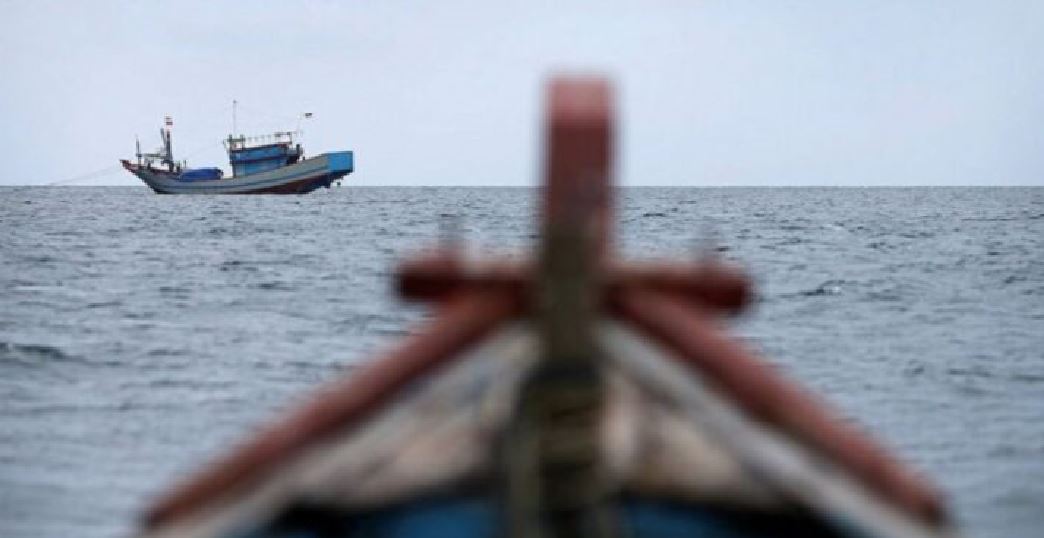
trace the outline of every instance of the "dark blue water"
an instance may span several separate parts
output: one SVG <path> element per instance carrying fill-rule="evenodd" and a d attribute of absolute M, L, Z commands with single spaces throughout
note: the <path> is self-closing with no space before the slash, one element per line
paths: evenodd
<path fill-rule="evenodd" d="M 142 504 L 183 472 L 192 470 L 317 383 L 338 374 L 390 344 L 426 313 L 398 303 L 389 291 L 396 259 L 438 240 L 440 225 L 458 215 L 461 233 L 469 242 L 501 250 L 533 243 L 533 191 L 527 189 L 341 188 L 301 197 L 180 197 L 152 195 L 143 188 L 0 188 L 0 537 L 127 535 Z M 709 246 L 750 269 L 762 296 L 757 308 L 734 329 L 774 363 L 817 391 L 946 489 L 966 534 L 984 537 L 1039 537 L 1044 524 L 1044 188 L 915 188 L 905 189 L 626 189 L 618 203 L 622 247 L 630 257 L 693 257 Z"/>

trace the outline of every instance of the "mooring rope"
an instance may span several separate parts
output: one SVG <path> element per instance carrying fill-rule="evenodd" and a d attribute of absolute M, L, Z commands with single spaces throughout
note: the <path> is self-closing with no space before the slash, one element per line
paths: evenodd
<path fill-rule="evenodd" d="M 48 182 L 41 185 L 47 186 L 53 186 L 69 184 L 95 179 L 112 175 L 123 169 L 121 165 L 114 165 L 104 168 L 59 180 Z"/>

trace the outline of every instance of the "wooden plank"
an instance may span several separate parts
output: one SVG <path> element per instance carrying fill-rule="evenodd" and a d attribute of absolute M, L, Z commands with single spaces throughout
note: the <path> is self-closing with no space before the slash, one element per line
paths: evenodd
<path fill-rule="evenodd" d="M 216 461 L 209 468 L 185 482 L 154 504 L 145 517 L 146 527 L 155 527 L 185 515 L 223 496 L 248 486 L 308 446 L 361 420 L 389 400 L 399 389 L 424 376 L 518 313 L 519 305 L 512 297 L 494 293 L 471 293 L 445 305 L 432 322 L 388 355 L 363 367 L 357 372 L 324 388 L 305 406 L 297 410 L 227 456 Z"/>

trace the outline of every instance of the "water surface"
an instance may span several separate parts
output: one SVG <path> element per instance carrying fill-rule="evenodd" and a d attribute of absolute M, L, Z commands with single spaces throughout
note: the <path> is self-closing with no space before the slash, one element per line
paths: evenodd
<path fill-rule="evenodd" d="M 199 466 L 314 386 L 386 348 L 426 315 L 424 309 L 400 304 L 390 293 L 395 261 L 439 239 L 441 226 L 454 220 L 468 242 L 501 250 L 533 244 L 533 191 L 529 189 L 411 188 L 337 188 L 305 196 L 184 197 L 155 195 L 139 187 L 0 188 L 0 505 L 0 537 L 126 536 L 144 503 L 178 476 Z M 734 329 L 773 363 L 829 400 L 947 490 L 967 535 L 986 537 L 1039 537 L 1044 519 L 1044 188 L 776 189 L 689 189 L 624 189 L 618 202 L 620 247 L 632 257 L 694 257 L 709 248 L 746 266 L 758 284 L 760 302 Z"/>

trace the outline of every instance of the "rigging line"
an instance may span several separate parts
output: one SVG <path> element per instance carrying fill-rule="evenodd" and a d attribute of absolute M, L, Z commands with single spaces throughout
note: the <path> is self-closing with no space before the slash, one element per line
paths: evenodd
<path fill-rule="evenodd" d="M 176 125 L 172 135 L 176 138 L 175 142 L 188 140 L 191 143 L 200 140 L 204 138 L 205 133 L 211 133 L 205 137 L 211 140 L 223 138 L 213 136 L 215 129 L 219 122 L 214 120 L 205 120 L 201 122 L 197 121 L 192 123 L 189 129 L 184 129 Z"/>
<path fill-rule="evenodd" d="M 245 107 L 253 116 L 260 116 L 271 121 L 286 122 L 296 120 L 297 114 L 292 115 L 286 114 L 274 114 L 254 107 L 250 105 L 246 105 Z M 241 111 L 244 107 L 243 102 L 237 100 L 237 106 Z"/>
<path fill-rule="evenodd" d="M 80 174 L 63 179 L 43 183 L 44 186 L 53 186 L 76 183 L 109 176 L 122 171 L 123 169 L 122 165 L 113 165 L 108 167 Z M 221 146 L 221 144 L 212 142 L 205 146 L 199 147 L 185 153 L 185 158 L 198 154 L 207 149 Z"/>
<path fill-rule="evenodd" d="M 122 166 L 115 165 L 59 180 L 44 183 L 45 186 L 54 186 L 80 182 L 92 179 L 113 175 L 118 171 L 122 170 Z"/>
<path fill-rule="evenodd" d="M 179 154 L 180 160 L 184 160 L 190 157 L 197 155 L 206 150 L 211 149 L 219 148 L 223 148 L 223 142 L 209 142 L 207 144 L 195 147 L 192 149 L 183 152 Z"/>
<path fill-rule="evenodd" d="M 252 116 L 260 116 L 265 123 L 270 124 L 275 124 L 283 126 L 290 124 L 296 124 L 301 119 L 302 113 L 288 114 L 283 114 L 277 115 L 257 109 L 249 105 L 245 107 L 242 102 L 237 100 L 237 107 L 241 110 L 245 109 Z M 244 123 L 244 118 L 240 114 L 239 119 L 240 124 Z M 254 123 L 263 123 L 255 121 Z M 246 121 L 249 122 L 249 117 Z"/>
<path fill-rule="evenodd" d="M 182 123 L 184 116 L 180 115 L 174 115 L 175 123 L 173 134 L 177 145 L 186 140 L 191 144 L 204 138 L 211 140 L 223 139 L 223 136 L 216 137 L 212 134 L 220 127 L 222 131 L 228 128 L 225 109 L 218 110 L 207 107 L 201 107 L 192 117 L 191 123 Z M 150 127 L 144 132 L 155 132 L 154 127 Z M 148 141 L 144 139 L 143 144 L 150 145 Z"/>

